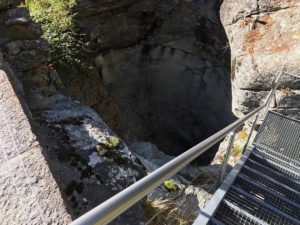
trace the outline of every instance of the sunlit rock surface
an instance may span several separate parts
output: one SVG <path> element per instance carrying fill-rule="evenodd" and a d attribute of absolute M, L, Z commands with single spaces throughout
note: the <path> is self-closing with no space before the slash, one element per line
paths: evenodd
<path fill-rule="evenodd" d="M 233 109 L 236 115 L 240 116 L 248 112 L 258 106 L 268 90 L 270 90 L 272 81 L 284 67 L 287 72 L 299 75 L 300 73 L 299 59 L 300 55 L 300 26 L 299 22 L 300 18 L 300 2 L 296 0 L 264 0 L 260 1 L 256 0 L 239 1 L 229 0 L 224 0 L 220 12 L 221 19 L 227 33 L 231 49 L 233 94 Z M 272 105 L 277 111 L 296 118 L 300 119 L 299 100 L 300 79 L 284 76 L 278 91 L 276 93 L 276 97 Z"/>

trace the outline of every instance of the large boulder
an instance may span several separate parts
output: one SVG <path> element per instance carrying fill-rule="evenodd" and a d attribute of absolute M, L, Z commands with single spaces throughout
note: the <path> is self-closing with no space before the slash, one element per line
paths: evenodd
<path fill-rule="evenodd" d="M 248 0 L 244 1 L 224 0 L 220 11 L 221 19 L 227 33 L 231 50 L 232 72 L 233 96 L 233 111 L 239 116 L 248 112 L 259 105 L 260 101 L 266 95 L 266 91 L 270 90 L 272 81 L 284 67 L 288 72 L 300 75 L 299 56 L 300 58 L 300 26 L 299 1 L 293 0 L 286 0 L 282 1 L 278 0 Z M 273 105 L 279 111 L 296 118 L 300 118 L 299 105 L 296 104 L 299 97 L 300 80 L 289 76 L 285 75 L 278 91 Z"/>
<path fill-rule="evenodd" d="M 46 150 L 47 160 L 58 183 L 67 199 L 67 204 L 74 218 L 81 215 L 135 182 L 144 175 L 143 167 L 137 162 L 135 158 L 129 151 L 124 142 L 117 137 L 91 108 L 82 105 L 61 94 L 57 94 L 50 97 L 46 97 L 41 95 L 37 96 L 44 105 L 39 104 L 39 110 L 43 107 L 36 117 L 39 122 L 37 129 L 39 136 L 43 143 L 47 146 Z M 134 207 L 121 216 L 120 221 L 116 221 L 112 224 L 139 224 L 138 211 L 138 207 Z M 34 95 L 31 93 L 31 108 L 34 103 Z M 133 218 L 126 220 L 126 223 L 122 222 L 122 218 Z"/>

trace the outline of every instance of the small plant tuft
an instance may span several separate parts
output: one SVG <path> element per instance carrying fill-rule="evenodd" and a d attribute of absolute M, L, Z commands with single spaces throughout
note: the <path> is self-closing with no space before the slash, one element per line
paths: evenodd
<path fill-rule="evenodd" d="M 34 22 L 41 24 L 44 31 L 43 37 L 49 42 L 51 59 L 54 64 L 57 65 L 67 64 L 73 66 L 77 66 L 80 68 L 86 67 L 84 60 L 87 55 L 91 53 L 90 43 L 85 40 L 85 36 L 76 26 L 74 19 L 75 14 L 72 12 L 72 8 L 76 5 L 76 0 L 25 0 L 21 7 L 27 7 L 29 10 Z"/>
<path fill-rule="evenodd" d="M 120 142 L 119 138 L 118 138 L 114 136 L 109 136 L 106 140 L 99 142 L 98 146 L 100 147 L 100 146 L 107 149 L 113 149 L 118 147 L 120 143 Z"/>
<path fill-rule="evenodd" d="M 285 94 L 290 94 L 291 92 L 291 88 L 287 87 L 283 87 L 279 89 L 279 90 Z"/>
<path fill-rule="evenodd" d="M 167 180 L 163 182 L 164 186 L 165 187 L 170 191 L 176 191 L 177 189 L 176 183 L 174 181 L 170 180 Z"/>
<path fill-rule="evenodd" d="M 105 140 L 100 142 L 96 145 L 96 149 L 99 155 L 100 155 L 103 157 L 111 158 L 119 164 L 125 164 L 128 160 L 127 156 L 125 154 L 118 150 L 118 148 L 120 145 L 120 139 L 114 136 L 110 136 Z"/>

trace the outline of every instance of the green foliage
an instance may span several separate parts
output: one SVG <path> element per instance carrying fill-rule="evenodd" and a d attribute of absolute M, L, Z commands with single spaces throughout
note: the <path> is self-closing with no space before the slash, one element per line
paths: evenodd
<path fill-rule="evenodd" d="M 171 191 L 176 191 L 177 189 L 176 183 L 174 181 L 170 180 L 165 180 L 167 181 L 163 181 L 165 182 L 163 183 L 166 188 Z"/>
<path fill-rule="evenodd" d="M 77 66 L 84 67 L 82 60 L 90 53 L 90 49 L 89 44 L 85 39 L 85 35 L 80 32 L 76 27 L 74 20 L 75 15 L 72 11 L 73 6 L 76 5 L 76 0 L 26 0 L 22 7 L 28 7 L 30 11 L 32 17 L 35 22 L 41 24 L 44 31 L 43 37 L 49 42 L 51 58 L 54 64 L 60 65 L 63 64 L 67 64 L 73 66 Z"/>

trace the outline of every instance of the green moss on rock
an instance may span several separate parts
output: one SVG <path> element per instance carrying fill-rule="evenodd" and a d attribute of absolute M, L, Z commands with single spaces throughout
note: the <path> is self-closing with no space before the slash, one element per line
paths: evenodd
<path fill-rule="evenodd" d="M 113 149 L 118 147 L 120 143 L 120 141 L 117 137 L 113 136 L 111 136 L 107 138 L 107 140 L 99 142 L 100 143 L 96 146 L 104 147 L 102 148 L 109 149 Z"/>
<path fill-rule="evenodd" d="M 175 182 L 171 180 L 167 180 L 163 182 L 164 186 L 165 187 L 170 191 L 176 191 L 177 190 L 177 186 Z"/>
<path fill-rule="evenodd" d="M 96 145 L 96 149 L 99 155 L 103 156 L 101 157 L 106 157 L 111 158 L 117 162 L 119 164 L 123 164 L 127 162 L 128 160 L 127 156 L 123 153 L 118 150 L 118 148 L 120 144 L 120 139 L 114 136 L 110 136 L 105 140 L 100 142 Z"/>

